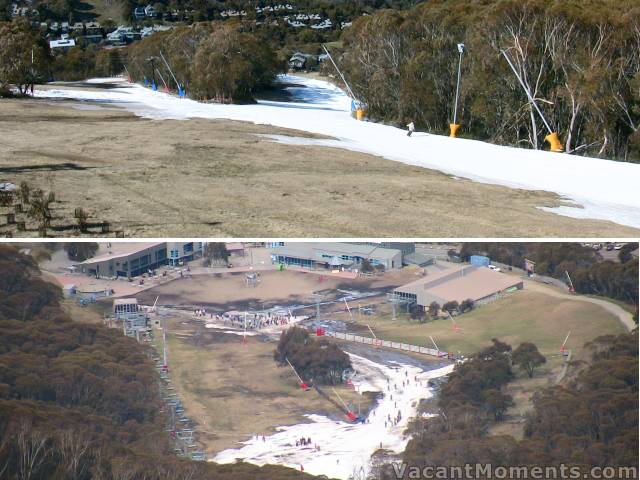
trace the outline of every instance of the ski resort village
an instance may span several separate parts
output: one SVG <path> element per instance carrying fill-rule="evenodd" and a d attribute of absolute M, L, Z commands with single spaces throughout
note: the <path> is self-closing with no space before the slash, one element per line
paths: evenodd
<path fill-rule="evenodd" d="M 145 3 L 92 0 L 85 6 L 31 0 L 0 7 L 0 234 L 7 237 L 86 236 L 130 237 L 199 236 L 224 238 L 273 236 L 469 238 L 544 238 L 636 238 L 640 229 L 639 170 L 640 93 L 637 87 L 640 38 L 636 10 L 616 4 L 589 10 L 590 16 L 552 0 L 473 3 L 460 0 L 412 3 L 399 0 L 372 2 L 201 2 Z M 612 13 L 618 9 L 631 12 L 623 17 Z"/>
<path fill-rule="evenodd" d="M 637 327 L 638 244 L 437 244 L 386 242 L 336 243 L 286 242 L 220 243 L 186 242 L 97 243 L 21 244 L 13 253 L 37 258 L 42 277 L 60 288 L 61 306 L 74 319 L 131 339 L 129 349 L 138 349 L 150 358 L 149 370 L 159 388 L 157 411 L 164 438 L 176 456 L 218 465 L 234 464 L 279 465 L 305 473 L 343 479 L 365 479 L 406 455 L 421 423 L 435 422 L 453 408 L 442 400 L 449 377 L 474 366 L 479 351 L 510 350 L 509 378 L 500 389 L 502 401 L 489 404 L 488 439 L 507 435 L 518 441 L 525 437 L 526 420 L 536 413 L 533 396 L 542 389 L 569 388 L 570 382 L 590 364 L 594 339 L 630 335 Z"/>
<path fill-rule="evenodd" d="M 639 443 L 640 37 L 639 0 L 0 0 L 0 480 L 362 480 L 639 479 Z"/>

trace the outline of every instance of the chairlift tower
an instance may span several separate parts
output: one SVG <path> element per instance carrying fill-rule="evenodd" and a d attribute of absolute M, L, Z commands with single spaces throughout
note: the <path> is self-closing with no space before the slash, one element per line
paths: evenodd
<path fill-rule="evenodd" d="M 312 295 L 316 300 L 316 320 L 319 322 L 321 320 L 320 311 L 320 306 L 322 301 L 324 297 L 324 295 L 319 293 L 312 293 Z"/>
<path fill-rule="evenodd" d="M 389 293 L 391 294 L 387 294 L 387 302 L 391 304 L 392 310 L 392 319 L 394 322 L 397 318 L 397 309 L 398 305 L 405 305 L 408 312 L 409 304 L 414 303 L 407 299 L 400 297 L 394 293 Z"/>
<path fill-rule="evenodd" d="M 133 304 L 125 306 L 130 308 L 126 310 L 116 310 L 115 315 L 116 320 L 122 320 L 123 331 L 124 335 L 130 337 L 135 338 L 139 343 L 147 330 L 148 324 L 148 316 L 146 312 L 138 308 L 138 306 Z"/>

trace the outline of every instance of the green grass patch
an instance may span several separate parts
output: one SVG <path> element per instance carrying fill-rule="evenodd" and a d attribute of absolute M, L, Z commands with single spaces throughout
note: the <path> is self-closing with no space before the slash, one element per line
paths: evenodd
<path fill-rule="evenodd" d="M 362 325 L 369 324 L 379 338 L 425 346 L 434 347 L 428 336 L 432 336 L 441 350 L 468 355 L 478 351 L 491 343 L 491 338 L 497 338 L 515 347 L 524 341 L 533 342 L 545 356 L 559 354 L 559 349 L 568 331 L 572 332 L 566 347 L 578 352 L 585 343 L 601 335 L 624 333 L 624 329 L 616 317 L 597 305 L 550 296 L 542 293 L 523 290 L 511 294 L 504 298 L 476 308 L 471 312 L 455 317 L 461 332 L 456 332 L 451 321 L 442 319 L 421 324 L 408 318 L 407 314 L 402 314 L 394 321 L 386 306 L 377 315 L 354 317 Z M 364 330 L 362 335 L 370 335 Z"/>

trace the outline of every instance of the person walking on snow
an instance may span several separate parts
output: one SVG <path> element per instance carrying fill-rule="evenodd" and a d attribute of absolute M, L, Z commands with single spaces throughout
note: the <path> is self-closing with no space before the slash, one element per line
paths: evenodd
<path fill-rule="evenodd" d="M 407 136 L 410 137 L 415 131 L 415 126 L 413 122 L 409 122 L 411 123 L 407 124 L 408 129 Z"/>

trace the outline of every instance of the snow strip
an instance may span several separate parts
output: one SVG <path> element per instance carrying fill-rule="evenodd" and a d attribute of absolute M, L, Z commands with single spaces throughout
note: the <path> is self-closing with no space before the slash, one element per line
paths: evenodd
<path fill-rule="evenodd" d="M 245 332 L 244 330 L 229 330 L 222 326 L 217 325 L 210 323 L 205 324 L 205 328 L 210 329 L 214 329 L 223 331 L 221 333 L 238 335 L 241 336 L 254 336 L 258 334 L 254 331 L 249 330 Z"/>
<path fill-rule="evenodd" d="M 145 118 L 182 120 L 192 118 L 226 119 L 265 124 L 304 131 L 331 137 L 331 140 L 309 139 L 310 144 L 337 147 L 376 155 L 399 162 L 438 170 L 448 174 L 484 183 L 503 185 L 513 188 L 551 191 L 578 204 L 584 208 L 565 206 L 544 210 L 571 217 L 609 220 L 621 224 L 640 228 L 640 196 L 637 189 L 640 184 L 640 165 L 622 162 L 494 145 L 484 142 L 416 132 L 412 137 L 407 137 L 404 130 L 388 125 L 357 121 L 350 116 L 350 99 L 343 91 L 328 82 L 283 74 L 279 80 L 296 85 L 287 87 L 292 102 L 261 101 L 253 105 L 223 105 L 198 102 L 151 90 L 139 85 L 126 83 L 123 79 L 91 79 L 93 83 L 119 82 L 120 87 L 93 91 L 60 87 L 36 92 L 36 96 L 54 98 L 66 98 L 119 105 Z"/>
<path fill-rule="evenodd" d="M 307 415 L 310 423 L 279 427 L 276 434 L 263 437 L 258 434 L 243 443 L 242 448 L 224 450 L 216 455 L 213 460 L 218 463 L 231 463 L 239 459 L 258 465 L 279 464 L 298 469 L 302 466 L 305 472 L 317 475 L 326 475 L 331 478 L 347 479 L 355 472 L 369 473 L 371 455 L 381 447 L 396 453 L 402 453 L 409 439 L 403 435 L 409 420 L 416 416 L 419 400 L 432 397 L 433 393 L 427 385 L 428 380 L 449 374 L 453 369 L 453 365 L 425 372 L 421 368 L 399 364 L 388 366 L 376 363 L 350 353 L 352 363 L 358 374 L 352 382 L 359 393 L 367 391 L 383 392 L 384 396 L 368 415 L 368 423 L 356 424 L 334 420 L 322 415 Z M 388 416 L 395 417 L 399 409 L 402 413 L 402 420 L 393 427 L 388 421 Z M 302 437 L 311 439 L 311 446 L 296 446 L 296 440 Z M 409 380 L 408 386 L 402 388 L 402 382 Z M 307 395 L 318 395 L 312 389 Z M 327 393 L 331 395 L 331 390 L 326 388 Z"/>

